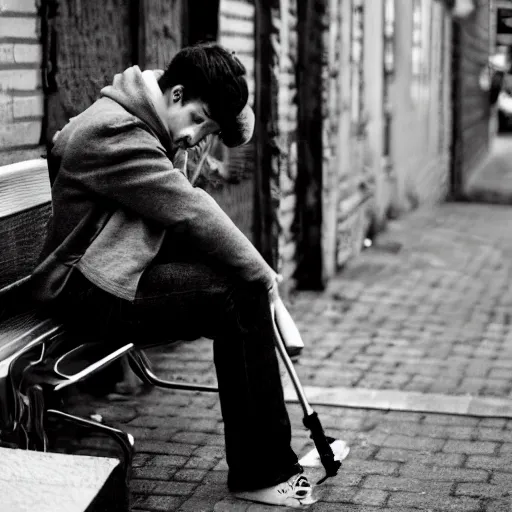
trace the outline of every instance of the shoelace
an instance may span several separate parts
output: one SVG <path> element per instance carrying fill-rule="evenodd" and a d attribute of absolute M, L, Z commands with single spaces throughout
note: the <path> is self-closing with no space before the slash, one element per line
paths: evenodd
<path fill-rule="evenodd" d="M 282 490 L 278 488 L 278 492 L 283 494 L 291 491 L 291 497 L 298 500 L 302 500 L 310 496 L 312 492 L 312 488 L 311 485 L 305 476 L 301 475 L 297 475 L 294 479 L 283 484 Z"/>

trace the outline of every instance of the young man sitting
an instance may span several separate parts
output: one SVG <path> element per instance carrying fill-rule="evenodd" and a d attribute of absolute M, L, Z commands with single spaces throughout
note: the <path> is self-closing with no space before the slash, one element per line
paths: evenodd
<path fill-rule="evenodd" d="M 270 303 L 278 297 L 278 277 L 251 243 L 207 193 L 189 183 L 185 170 L 172 166 L 177 151 L 192 148 L 208 136 L 217 134 L 228 147 L 246 144 L 253 135 L 254 115 L 248 104 L 248 91 L 243 64 L 233 55 L 215 43 L 181 49 L 164 72 L 141 71 L 136 65 L 117 75 L 93 105 L 72 120 L 58 134 L 48 163 L 56 176 L 52 189 L 53 215 L 39 265 L 33 276 L 34 296 L 73 328 L 90 329 L 104 337 L 129 336 L 134 342 L 179 339 L 192 340 L 202 336 L 214 339 L 214 354 L 225 433 L 226 456 L 229 467 L 228 486 L 238 496 L 277 505 L 301 506 L 311 501 L 311 486 L 303 474 L 296 455 L 291 448 L 291 428 L 285 405 L 275 349 Z"/>

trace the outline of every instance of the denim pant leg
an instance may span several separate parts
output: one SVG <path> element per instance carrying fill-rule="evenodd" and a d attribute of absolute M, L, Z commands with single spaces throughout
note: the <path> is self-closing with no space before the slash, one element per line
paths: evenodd
<path fill-rule="evenodd" d="M 249 490 L 275 485 L 302 471 L 295 454 L 291 448 L 291 427 L 285 405 L 275 346 L 270 309 L 267 291 L 261 287 L 242 287 L 234 292 L 230 298 L 234 307 L 230 314 L 235 317 L 228 320 L 229 329 L 214 340 L 214 358 L 216 366 L 222 412 L 224 420 L 227 462 L 229 467 L 228 486 L 233 490 Z"/>
<path fill-rule="evenodd" d="M 91 317 L 96 319 L 96 324 L 105 319 L 102 331 L 132 333 L 135 342 L 142 338 L 145 343 L 157 340 L 195 339 L 204 336 L 214 339 L 214 358 L 219 386 L 219 394 L 224 422 L 226 454 L 229 468 L 228 485 L 232 490 L 249 490 L 275 485 L 302 471 L 295 454 L 291 448 L 291 427 L 284 400 L 276 352 L 267 291 L 261 286 L 234 281 L 204 264 L 174 262 L 155 265 L 146 270 L 141 279 L 135 302 L 130 303 L 114 297 L 90 285 L 86 293 L 72 293 L 72 297 L 82 297 L 81 304 L 72 306 L 74 313 L 79 313 L 89 323 Z M 66 304 L 71 305 L 69 295 Z"/>

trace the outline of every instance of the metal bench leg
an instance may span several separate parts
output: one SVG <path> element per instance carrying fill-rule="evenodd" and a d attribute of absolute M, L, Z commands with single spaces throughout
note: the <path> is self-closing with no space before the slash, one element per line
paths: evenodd
<path fill-rule="evenodd" d="M 121 430 L 98 422 L 80 417 L 59 410 L 49 409 L 46 412 L 47 416 L 52 416 L 68 422 L 82 426 L 106 435 L 110 437 L 117 442 L 123 450 L 125 474 L 128 483 L 129 475 L 132 464 L 134 452 L 134 439 L 132 435 Z"/>
<path fill-rule="evenodd" d="M 142 350 L 132 350 L 128 355 L 130 365 L 135 374 L 144 382 L 151 385 L 167 389 L 172 389 L 192 391 L 213 392 L 218 392 L 218 388 L 214 386 L 199 385 L 193 384 L 189 384 L 173 381 L 168 381 L 158 378 L 153 372 L 151 368 L 151 364 L 149 360 Z"/>
<path fill-rule="evenodd" d="M 32 450 L 46 452 L 48 443 L 48 439 L 45 431 L 44 420 L 44 393 L 42 387 L 39 385 L 35 385 L 28 388 L 26 393 L 27 403 L 27 414 L 25 431 L 27 443 L 25 448 Z"/>

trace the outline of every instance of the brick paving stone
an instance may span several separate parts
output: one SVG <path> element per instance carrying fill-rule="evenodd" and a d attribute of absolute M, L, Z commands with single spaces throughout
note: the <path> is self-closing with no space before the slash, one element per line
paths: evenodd
<path fill-rule="evenodd" d="M 137 479 L 132 482 L 131 487 L 132 492 L 139 494 L 163 495 L 178 496 L 186 496 L 191 494 L 197 485 L 196 483 L 192 483 L 168 481 L 154 480 Z"/>
<path fill-rule="evenodd" d="M 429 465 L 455 467 L 461 467 L 465 459 L 464 454 L 449 454 L 437 452 L 438 453 L 423 453 L 419 454 L 415 451 L 391 448 L 380 448 L 375 457 L 377 460 L 387 460 L 401 462 L 415 461 L 423 465 Z"/>
<path fill-rule="evenodd" d="M 207 473 L 207 470 L 195 469 L 179 469 L 174 473 L 173 478 L 176 481 L 188 482 L 192 483 L 197 482 L 201 482 L 204 478 Z"/>
<path fill-rule="evenodd" d="M 496 485 L 489 484 L 475 483 L 461 483 L 457 485 L 454 494 L 458 496 L 466 496 L 480 498 L 500 498 L 508 495 L 508 492 L 503 488 Z"/>
<path fill-rule="evenodd" d="M 213 509 L 212 508 L 213 512 L 247 512 L 251 504 L 247 502 L 237 501 L 230 499 L 226 499 L 217 503 Z"/>
<path fill-rule="evenodd" d="M 139 416 L 133 419 L 128 425 L 130 426 L 152 428 L 156 428 L 161 427 L 169 429 L 169 416 L 156 417 L 158 416 L 146 416 L 142 415 L 144 416 Z M 175 432 L 179 429 L 176 427 Z"/>
<path fill-rule="evenodd" d="M 388 498 L 389 493 L 379 489 L 360 489 L 355 495 L 352 500 L 356 504 L 379 506 L 384 505 Z"/>
<path fill-rule="evenodd" d="M 177 468 L 169 466 L 144 466 L 142 467 L 135 467 L 132 472 L 132 476 L 137 482 L 139 479 L 152 480 L 164 480 L 177 479 Z"/>
<path fill-rule="evenodd" d="M 475 430 L 471 427 L 452 427 L 444 425 L 430 424 L 421 424 L 410 430 L 411 435 L 419 435 L 425 437 L 439 438 L 446 439 L 446 438 L 463 440 L 472 439 L 475 435 Z"/>
<path fill-rule="evenodd" d="M 217 446 L 208 444 L 206 446 L 202 446 L 195 449 L 193 453 L 194 457 L 199 457 L 205 459 L 213 459 L 215 460 L 223 457 L 225 452 L 223 446 Z"/>
<path fill-rule="evenodd" d="M 369 475 L 364 481 L 363 486 L 368 488 L 385 490 L 390 491 L 400 491 L 422 493 L 428 492 L 435 488 L 437 492 L 448 494 L 453 486 L 452 482 L 425 480 L 419 480 L 410 478 Z"/>
<path fill-rule="evenodd" d="M 189 456 L 197 449 L 197 445 L 166 442 L 151 440 L 141 440 L 137 442 L 137 451 L 140 453 L 152 453 L 164 455 L 176 455 Z"/>
<path fill-rule="evenodd" d="M 351 448 L 350 457 L 356 459 L 365 460 L 374 458 L 379 449 L 377 446 L 371 445 L 356 445 Z"/>
<path fill-rule="evenodd" d="M 512 431 L 495 428 L 479 428 L 477 434 L 477 439 L 484 441 L 495 441 L 499 442 L 512 443 Z"/>
<path fill-rule="evenodd" d="M 434 414 L 426 416 L 423 420 L 425 424 L 450 425 L 459 427 L 461 426 L 472 427 L 478 425 L 478 419 L 473 417 L 457 416 L 439 415 Z"/>
<path fill-rule="evenodd" d="M 411 449 L 421 451 L 439 451 L 445 443 L 445 441 L 441 439 L 433 439 L 426 437 L 414 437 L 398 435 L 392 435 L 384 439 L 383 446 L 387 447 L 396 448 Z"/>
<path fill-rule="evenodd" d="M 446 442 L 442 450 L 449 453 L 480 454 L 491 454 L 496 452 L 498 446 L 497 443 L 490 442 L 476 441 L 469 442 L 467 441 L 456 441 L 450 440 Z"/>
<path fill-rule="evenodd" d="M 510 475 L 511 474 L 498 472 L 494 471 L 492 475 L 490 482 L 492 484 L 497 485 L 507 490 L 512 491 L 512 479 Z"/>
<path fill-rule="evenodd" d="M 363 474 L 379 474 L 388 475 L 392 474 L 397 470 L 398 466 L 397 464 L 392 462 L 359 460 L 355 459 L 347 458 L 344 463 L 345 470 L 349 472 L 353 472 Z"/>
<path fill-rule="evenodd" d="M 177 443 L 194 444 L 199 445 L 204 444 L 207 438 L 207 434 L 202 432 L 180 432 L 172 436 L 172 440 Z"/>
<path fill-rule="evenodd" d="M 498 500 L 489 502 L 486 506 L 485 511 L 486 512 L 510 512 L 512 503 L 511 500 L 507 499 L 508 500 Z"/>
<path fill-rule="evenodd" d="M 467 468 L 475 468 L 493 471 L 501 471 L 505 472 L 512 473 L 512 456 L 510 455 L 500 457 L 496 457 L 475 455 L 470 455 L 465 464 Z"/>
<path fill-rule="evenodd" d="M 151 512 L 171 512 L 177 510 L 184 501 L 185 498 L 173 496 L 146 496 L 142 495 L 135 498 L 132 502 L 134 507 L 138 507 Z"/>
<path fill-rule="evenodd" d="M 331 502 L 342 503 L 351 503 L 355 496 L 358 491 L 356 487 L 345 487 L 343 484 L 338 486 L 333 486 L 328 489 L 328 491 L 322 493 L 322 501 L 327 503 Z"/>
<path fill-rule="evenodd" d="M 154 456 L 151 460 L 151 464 L 158 466 L 160 465 L 165 466 L 182 466 L 190 460 L 187 456 L 173 455 L 164 455 L 160 454 Z"/>
<path fill-rule="evenodd" d="M 423 480 L 455 481 L 466 482 L 485 482 L 488 478 L 488 471 L 484 470 L 480 464 L 477 469 L 456 468 L 415 464 L 411 461 L 400 467 L 400 475 L 404 477 L 415 478 Z M 472 468 L 472 466 L 467 467 Z"/>
<path fill-rule="evenodd" d="M 209 459 L 205 459 L 198 457 L 191 457 L 185 464 L 183 467 L 187 469 L 205 469 L 210 470 L 214 468 L 217 464 L 216 460 Z"/>
<path fill-rule="evenodd" d="M 159 428 L 155 428 L 150 430 L 150 432 L 147 436 L 147 440 L 167 442 L 171 442 L 171 440 L 178 430 L 177 428 L 166 428 L 161 427 Z"/>
<path fill-rule="evenodd" d="M 388 504 L 391 509 L 398 510 L 398 507 L 413 507 L 428 510 L 462 512 L 481 512 L 481 504 L 479 500 L 471 498 L 452 497 L 445 495 L 439 495 L 435 494 L 425 495 L 414 493 L 398 492 L 390 494 Z"/>
<path fill-rule="evenodd" d="M 146 467 L 153 458 L 154 456 L 150 454 L 144 454 L 138 453 L 136 452 L 133 458 L 132 465 L 133 468 L 137 468 Z"/>

